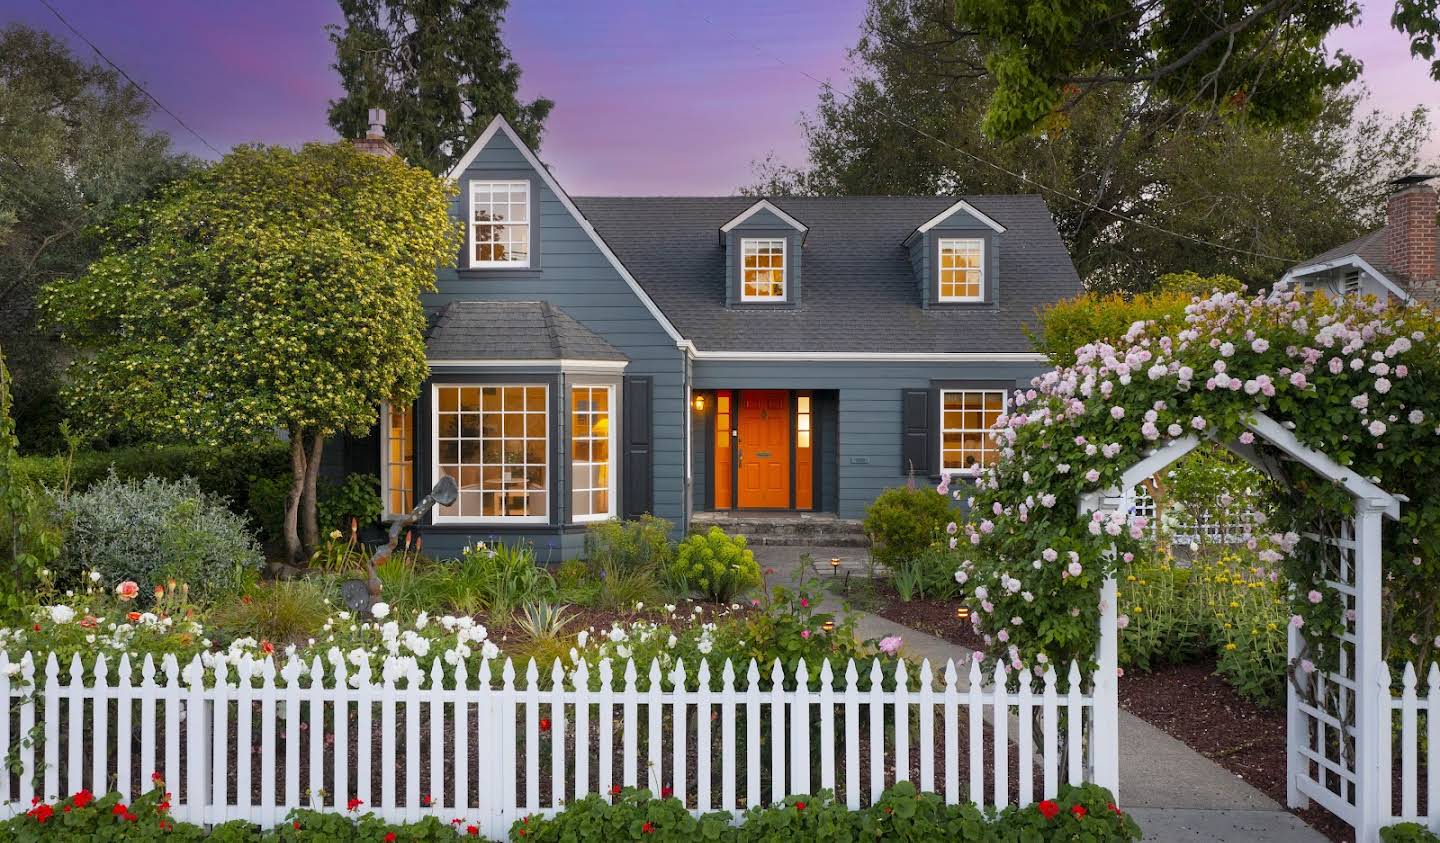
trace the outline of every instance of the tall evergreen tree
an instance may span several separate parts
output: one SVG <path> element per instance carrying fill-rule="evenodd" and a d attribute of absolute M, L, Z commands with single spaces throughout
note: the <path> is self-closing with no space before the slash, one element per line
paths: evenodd
<path fill-rule="evenodd" d="M 555 104 L 542 97 L 522 104 L 517 97 L 521 72 L 501 38 L 501 29 L 509 0 L 338 0 L 346 22 L 329 30 L 345 95 L 330 104 L 329 123 L 342 137 L 355 138 L 366 131 L 368 110 L 377 107 L 387 110 L 387 136 L 408 162 L 442 175 L 460 158 L 495 114 L 503 115 L 532 149 L 539 148 L 545 120 Z"/>

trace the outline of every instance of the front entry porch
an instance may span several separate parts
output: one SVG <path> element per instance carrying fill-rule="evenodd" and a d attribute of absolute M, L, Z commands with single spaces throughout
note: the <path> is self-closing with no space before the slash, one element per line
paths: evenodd
<path fill-rule="evenodd" d="M 699 512 L 757 513 L 815 513 L 836 510 L 832 500 L 836 465 L 834 441 L 835 392 L 780 389 L 714 389 L 694 392 L 692 399 L 692 416 L 695 426 L 695 449 L 692 455 L 696 478 L 695 509 Z"/>

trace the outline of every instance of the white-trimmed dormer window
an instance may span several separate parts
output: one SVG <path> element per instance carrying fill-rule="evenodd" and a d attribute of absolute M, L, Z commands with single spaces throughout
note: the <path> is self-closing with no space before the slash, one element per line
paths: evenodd
<path fill-rule="evenodd" d="M 741 238 L 741 260 L 741 302 L 785 301 L 786 296 L 786 238 Z"/>
<path fill-rule="evenodd" d="M 525 268 L 530 266 L 531 231 L 530 182 L 518 181 L 470 181 L 470 237 L 471 243 L 470 268 Z"/>
<path fill-rule="evenodd" d="M 941 389 L 941 471 L 945 474 L 961 474 L 972 475 L 996 462 L 999 450 L 990 429 L 1005 411 L 1008 393 L 1004 390 L 974 389 Z"/>
<path fill-rule="evenodd" d="M 984 240 L 976 238 L 945 238 L 938 241 L 939 270 L 938 285 L 938 302 L 978 302 L 984 299 Z"/>

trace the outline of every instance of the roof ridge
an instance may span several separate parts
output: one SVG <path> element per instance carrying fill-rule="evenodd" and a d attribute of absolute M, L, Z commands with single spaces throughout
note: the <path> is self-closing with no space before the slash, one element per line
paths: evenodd
<path fill-rule="evenodd" d="M 551 304 L 547 301 L 540 301 L 540 312 L 543 320 L 550 345 L 558 357 L 563 357 L 565 351 L 555 321 Z"/>

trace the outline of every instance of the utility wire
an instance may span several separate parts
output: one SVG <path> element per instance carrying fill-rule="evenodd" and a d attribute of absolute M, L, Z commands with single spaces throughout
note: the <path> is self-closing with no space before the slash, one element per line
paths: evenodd
<path fill-rule="evenodd" d="M 1150 229 L 1159 233 L 1189 241 L 1196 244 L 1233 253 L 1291 264 L 1299 261 L 1295 259 L 1217 243 L 1200 237 L 1171 229 L 1097 205 L 1076 195 L 1040 182 L 933 135 L 878 103 L 867 106 L 884 112 L 893 121 L 932 141 L 1045 192 L 1050 193 L 1094 211 L 1105 214 L 1117 220 Z M 701 16 L 706 23 L 720 30 L 741 46 L 747 46 L 763 58 L 768 58 L 786 68 L 797 72 L 831 93 L 842 98 L 848 103 L 854 103 L 851 95 L 834 87 L 830 82 L 819 79 L 804 69 L 790 64 L 782 58 L 738 37 L 734 32 L 717 25 L 707 16 Z"/>
<path fill-rule="evenodd" d="M 74 26 L 47 0 L 39 0 L 62 24 L 85 43 L 104 61 L 128 82 L 143 94 L 161 110 L 183 128 L 193 135 L 207 148 L 219 156 L 224 156 L 221 152 L 135 80 L 123 69 L 102 52 L 100 48 Z"/>

